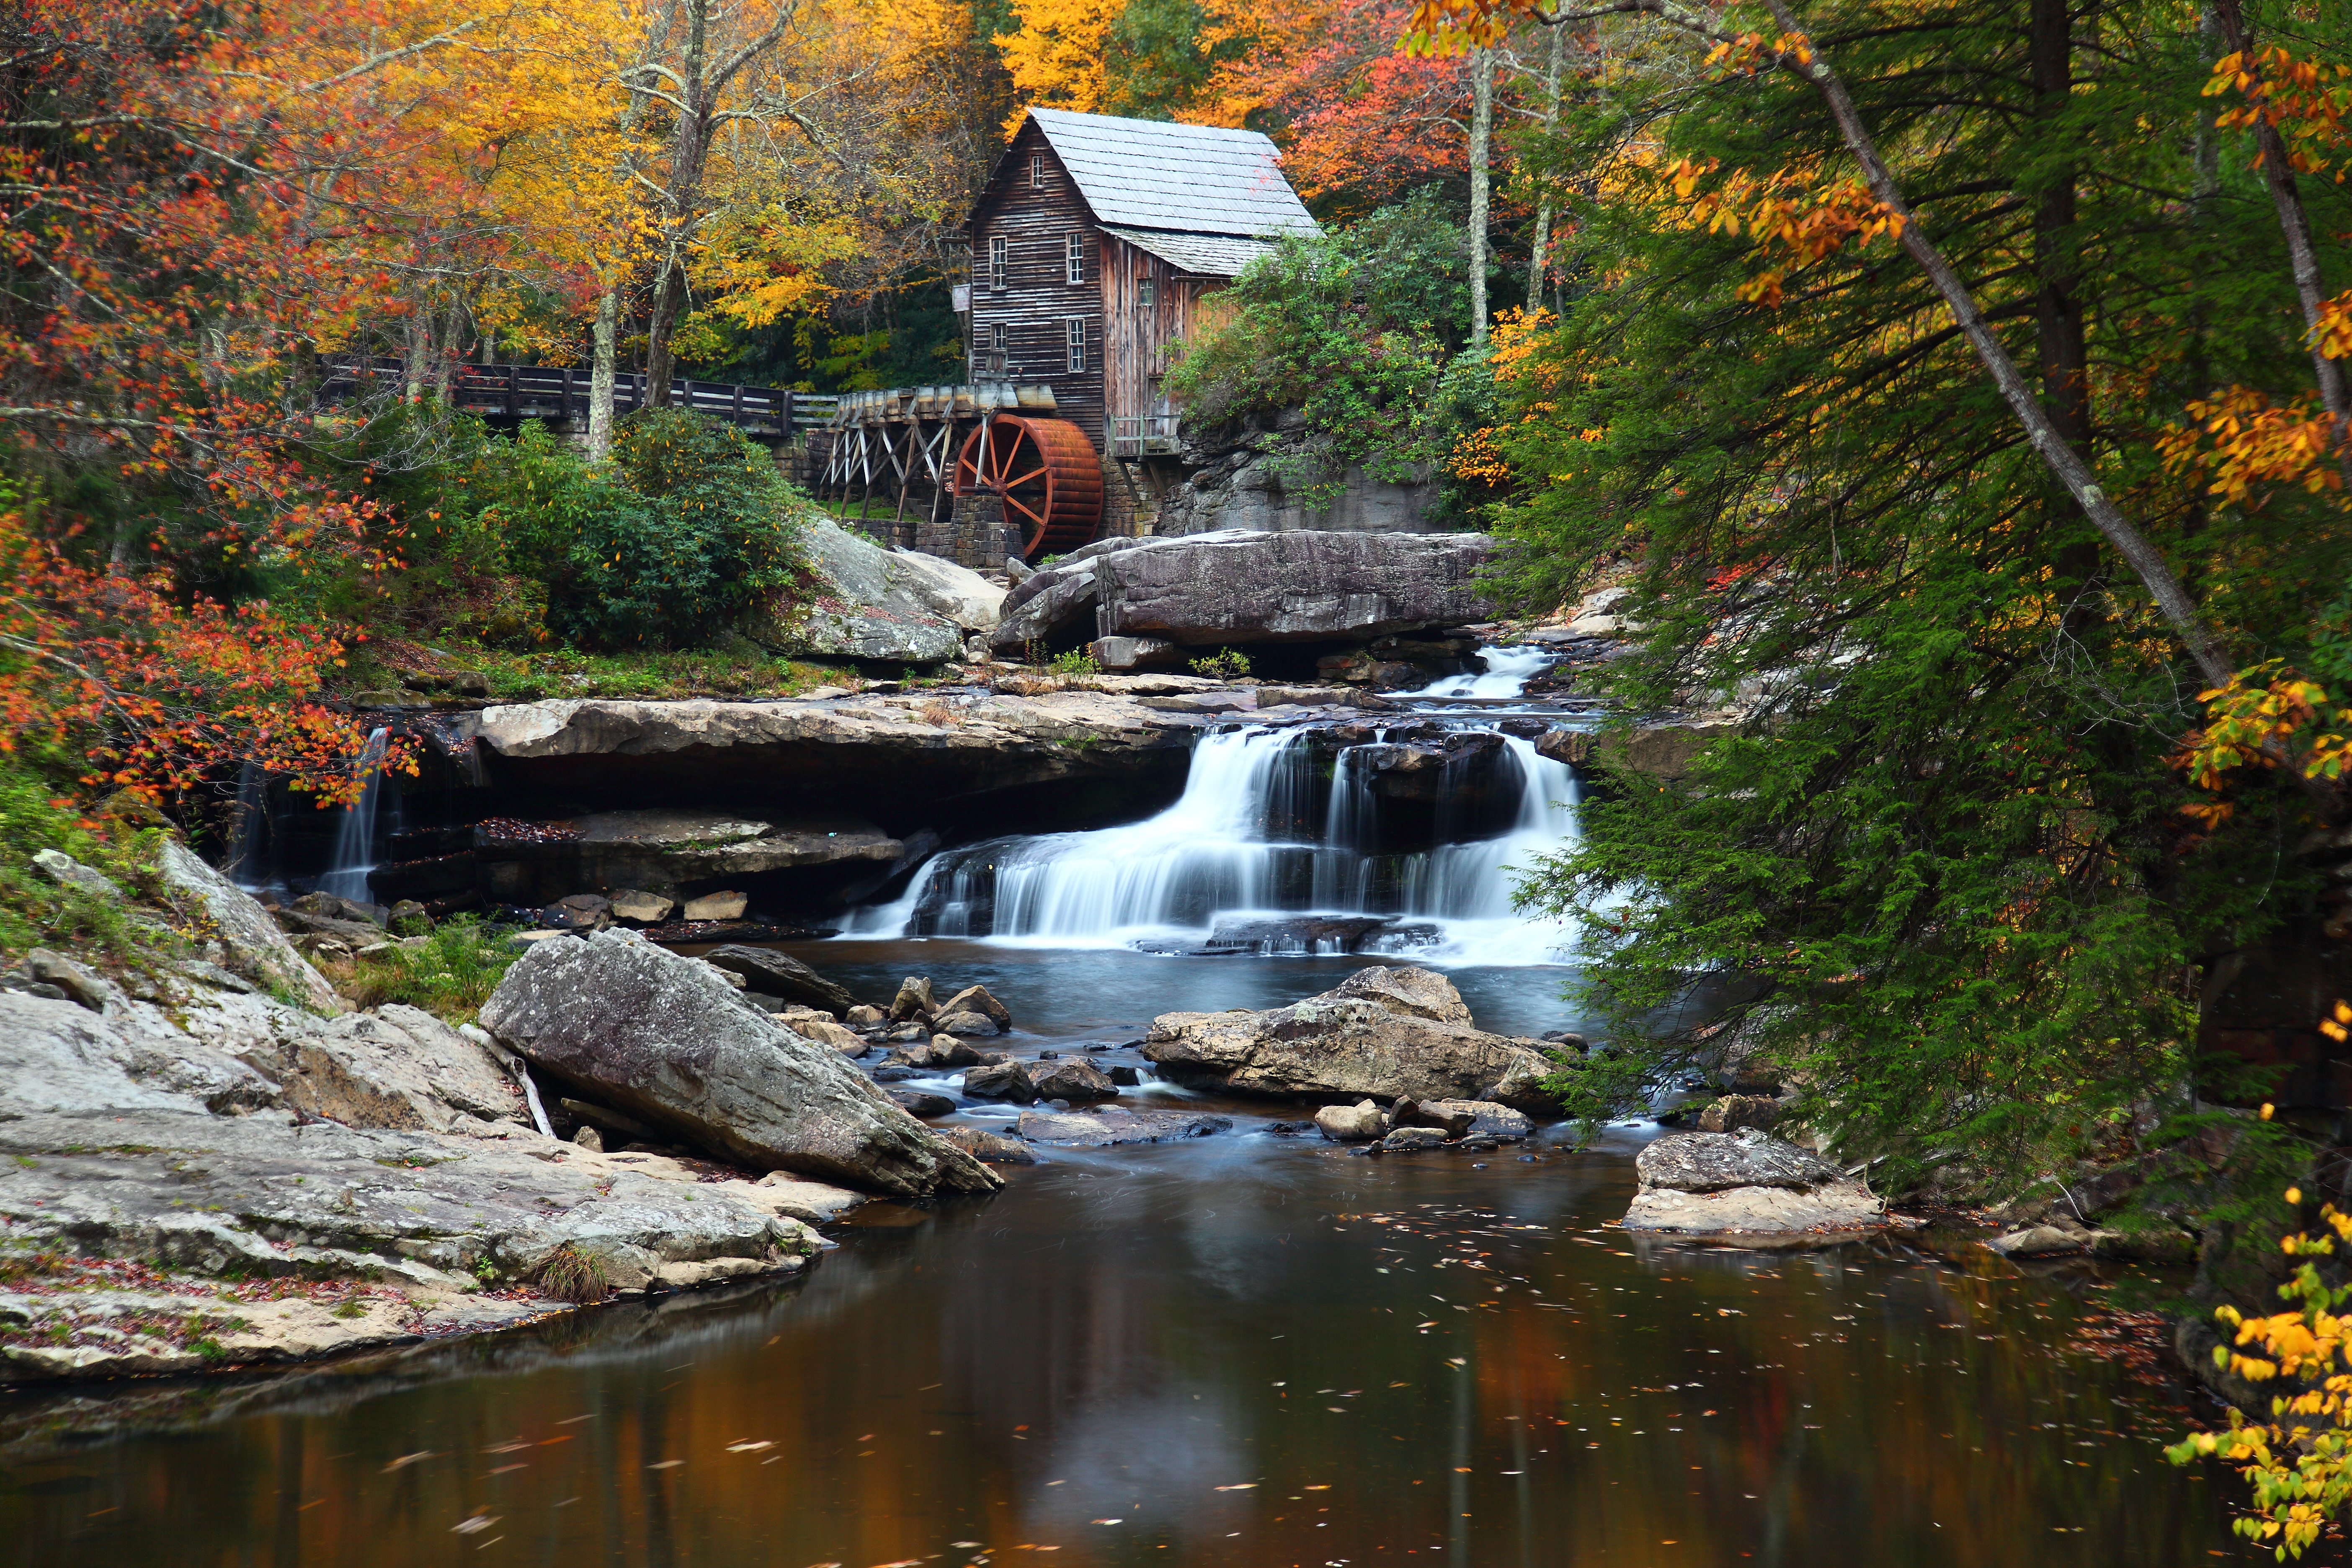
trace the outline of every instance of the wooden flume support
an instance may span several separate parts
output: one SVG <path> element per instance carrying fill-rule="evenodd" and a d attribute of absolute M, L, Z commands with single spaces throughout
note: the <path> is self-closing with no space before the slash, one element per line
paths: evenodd
<path fill-rule="evenodd" d="M 1104 489 L 1100 462 L 1090 442 L 1076 424 L 1058 418 L 1000 413 L 981 424 L 966 439 L 954 467 L 953 489 L 957 495 L 993 494 L 1001 499 L 1007 525 L 1019 528 L 1025 537 L 1024 557 L 1064 553 L 1093 541 L 1101 526 Z"/>
<path fill-rule="evenodd" d="M 866 523 L 903 545 L 914 544 L 919 521 L 940 522 L 952 511 L 954 496 L 977 492 L 958 488 L 955 471 L 959 458 L 972 437 L 996 418 L 1009 415 L 1055 424 L 1055 395 L 1050 387 L 985 382 L 842 394 L 830 425 L 810 436 L 811 485 L 818 498 L 861 508 L 877 497 L 891 497 L 895 505 L 887 530 Z M 1006 521 L 1034 533 L 1032 520 L 1008 506 Z M 1087 446 L 1088 471 L 1094 473 L 1098 522 L 1100 481 L 1090 446 Z"/>

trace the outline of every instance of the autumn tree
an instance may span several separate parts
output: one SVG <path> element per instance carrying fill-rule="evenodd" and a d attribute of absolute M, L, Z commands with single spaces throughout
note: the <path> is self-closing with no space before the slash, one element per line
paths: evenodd
<path fill-rule="evenodd" d="M 2349 623 L 2343 503 L 2330 483 L 2272 482 L 2221 494 L 2172 456 L 2213 388 L 2309 385 L 2294 268 L 2249 135 L 2208 113 L 2211 58 L 2158 6 L 2081 14 L 2023 0 L 2005 6 L 1828 5 L 1696 12 L 1631 4 L 1596 23 L 1601 46 L 1642 61 L 1565 108 L 1548 187 L 1594 262 L 1590 290 L 1503 367 L 1515 415 L 1486 438 L 1509 493 L 1494 512 L 1524 592 L 1557 597 L 1612 564 L 1630 572 L 1643 647 L 1611 675 L 1629 710 L 1738 703 L 1743 725 L 1676 784 L 1635 779 L 1587 810 L 1584 845 L 1530 879 L 1538 904 L 1585 912 L 1596 995 L 1655 1055 L 1574 1075 L 1592 1109 L 1623 1103 L 1661 1064 L 1740 1055 L 1806 1091 L 1815 1124 L 1892 1180 L 2011 1183 L 2099 1145 L 2116 1110 L 2188 1080 L 2201 963 L 2257 941 L 2314 891 L 2267 847 L 2332 807 L 2296 790 L 2252 795 L 2217 823 L 2173 762 L 2215 676 L 2275 656 L 2300 667 Z M 1693 974 L 1713 974 L 1730 1007 L 1700 1034 L 1675 1023 Z M 2345 227 L 2342 195 L 2311 182 L 2315 234 Z"/>

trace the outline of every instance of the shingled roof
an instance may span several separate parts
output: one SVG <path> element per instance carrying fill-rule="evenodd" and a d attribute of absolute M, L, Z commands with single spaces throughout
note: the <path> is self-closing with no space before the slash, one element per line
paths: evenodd
<path fill-rule="evenodd" d="M 1318 226 L 1280 171 L 1278 153 L 1267 136 L 1249 131 L 1033 109 L 1029 111 L 1098 221 L 1105 226 L 1182 234 L 1251 237 L 1314 232 Z"/>

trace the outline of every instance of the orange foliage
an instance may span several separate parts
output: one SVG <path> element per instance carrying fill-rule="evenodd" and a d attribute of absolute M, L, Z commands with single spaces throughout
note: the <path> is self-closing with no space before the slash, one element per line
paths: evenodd
<path fill-rule="evenodd" d="M 2301 399 L 2284 406 L 2273 406 L 2263 394 L 2243 387 L 2234 387 L 2185 405 L 2193 424 L 2170 426 L 2158 435 L 2157 445 L 2168 468 L 2177 472 L 2196 470 L 2205 477 L 2208 493 L 2230 503 L 2243 504 L 2257 484 L 2294 484 L 2313 493 L 2341 487 L 2341 474 L 2329 461 L 2333 442 L 2328 416 Z"/>
<path fill-rule="evenodd" d="M 1782 169 L 1760 179 L 1740 170 L 1708 191 L 1699 187 L 1719 167 L 1713 159 L 1702 163 L 1685 158 L 1661 171 L 1685 205 L 1682 217 L 1712 232 L 1748 233 L 1773 266 L 1738 287 L 1738 297 L 1780 306 L 1788 271 L 1822 260 L 1851 242 L 1865 245 L 1880 237 L 1899 239 L 1906 219 L 1872 195 L 1858 180 L 1843 181 L 1822 190 L 1813 190 L 1811 172 Z"/>
<path fill-rule="evenodd" d="M 211 770 L 251 760 L 329 806 L 352 804 L 367 777 L 355 764 L 367 738 L 360 723 L 316 700 L 326 668 L 341 665 L 344 645 L 321 626 L 289 623 L 260 603 L 229 610 L 209 600 L 175 603 L 167 573 L 110 576 L 75 564 L 37 537 L 23 510 L 0 511 L 0 752 L 29 741 L 85 747 L 93 767 L 84 783 L 153 799 L 191 789 Z M 414 773 L 406 753 L 394 752 L 386 766 Z"/>
<path fill-rule="evenodd" d="M 2352 111 L 2352 89 L 2343 85 L 2352 75 L 2352 68 L 2296 58 L 2284 47 L 2273 47 L 2223 56 L 2202 90 L 2207 97 L 2236 92 L 2248 100 L 2239 107 L 2222 111 L 2216 119 L 2221 127 L 2243 128 L 2264 120 L 2279 131 L 2293 167 L 2298 172 L 2317 174 L 2335 168 L 2338 184 L 2346 177 L 2341 153 Z"/>

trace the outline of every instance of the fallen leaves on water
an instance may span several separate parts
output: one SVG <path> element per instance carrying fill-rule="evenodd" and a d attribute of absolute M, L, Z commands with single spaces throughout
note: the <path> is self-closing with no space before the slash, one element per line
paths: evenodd
<path fill-rule="evenodd" d="M 747 1440 L 734 1442 L 726 1446 L 726 1451 L 731 1453 L 741 1453 L 763 1451 L 775 1446 L 772 1440 Z"/>
<path fill-rule="evenodd" d="M 478 1514 L 462 1521 L 452 1528 L 452 1533 L 470 1534 L 478 1532 L 488 1528 L 498 1522 L 498 1517 L 486 1514 Z"/>
<path fill-rule="evenodd" d="M 411 1464 L 434 1457 L 434 1451 L 427 1450 L 412 1453 L 396 1458 L 384 1466 L 382 1473 L 391 1473 L 401 1469 Z"/>
<path fill-rule="evenodd" d="M 1254 1489 L 1260 1483 L 1239 1483 L 1216 1487 L 1214 1489 L 1221 1492 Z"/>
<path fill-rule="evenodd" d="M 646 1467 L 649 1470 L 664 1470 L 682 1466 L 686 1461 L 678 1458 L 653 1463 Z"/>

